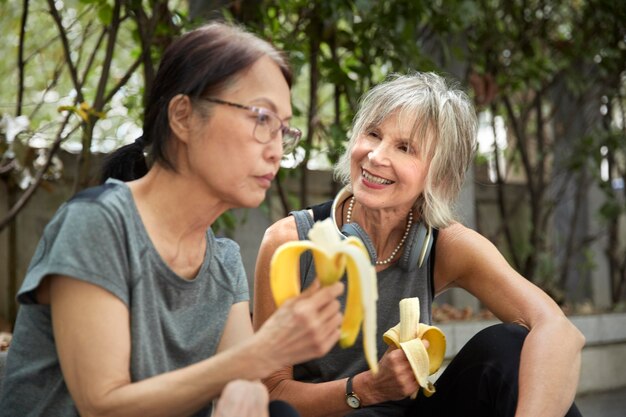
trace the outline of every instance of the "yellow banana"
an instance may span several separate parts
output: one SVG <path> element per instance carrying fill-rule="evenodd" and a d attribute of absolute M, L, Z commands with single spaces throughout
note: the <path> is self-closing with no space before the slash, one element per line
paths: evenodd
<path fill-rule="evenodd" d="M 363 335 L 363 343 L 366 361 L 374 374 L 378 371 L 376 336 L 376 305 L 377 295 L 376 272 L 370 261 L 369 255 L 362 241 L 355 237 L 341 238 L 338 234 L 331 218 L 329 218 L 314 224 L 308 235 L 309 240 L 288 242 L 280 246 L 273 255 L 270 265 L 270 284 L 272 293 L 277 306 L 300 293 L 299 258 L 304 251 L 310 250 L 313 257 L 317 276 L 322 286 L 330 285 L 340 280 L 347 269 L 347 296 L 339 343 L 342 348 L 353 346 L 362 323 Z"/>
<path fill-rule="evenodd" d="M 439 328 L 419 323 L 420 311 L 419 299 L 415 297 L 402 299 L 399 304 L 400 312 L 400 323 L 385 332 L 383 338 L 387 345 L 403 349 L 408 359 L 416 379 L 426 396 L 431 396 L 435 391 L 434 385 L 428 380 L 428 376 L 436 372 L 440 367 L 444 359 L 446 344 L 445 336 Z M 429 344 L 428 350 L 421 340 L 427 340 Z M 417 392 L 412 395 L 414 399 Z"/>

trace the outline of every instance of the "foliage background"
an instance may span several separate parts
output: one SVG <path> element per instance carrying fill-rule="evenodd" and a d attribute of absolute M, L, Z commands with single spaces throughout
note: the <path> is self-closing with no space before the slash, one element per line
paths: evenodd
<path fill-rule="evenodd" d="M 497 230 L 486 233 L 506 255 L 513 266 L 563 304 L 584 301 L 590 291 L 589 274 L 597 261 L 588 251 L 589 244 L 603 237 L 604 258 L 608 262 L 612 309 L 620 309 L 626 298 L 626 238 L 625 231 L 626 129 L 624 125 L 626 74 L 626 3 L 603 0 L 556 1 L 552 0 L 327 1 L 279 0 L 225 1 L 105 0 L 0 0 L 0 25 L 5 35 L 0 51 L 4 58 L 0 63 L 0 112 L 3 116 L 0 139 L 0 190 L 6 193 L 6 215 L 0 219 L 0 234 L 8 241 L 8 293 L 14 293 L 18 285 L 16 217 L 39 187 L 53 187 L 62 178 L 73 177 L 73 192 L 94 183 L 97 169 L 92 156 L 133 140 L 140 132 L 143 96 L 154 75 L 160 54 L 176 34 L 215 18 L 240 22 L 286 51 L 293 64 L 296 76 L 293 100 L 296 121 L 306 134 L 303 146 L 286 164 L 297 168 L 281 170 L 275 187 L 283 212 L 308 205 L 310 170 L 333 164 L 341 153 L 361 94 L 393 72 L 436 71 L 458 80 L 473 98 L 483 121 L 482 129 L 496 138 L 485 146 L 476 163 L 477 172 L 489 171 L 488 177 L 476 177 L 494 190 L 499 217 Z M 71 174 L 58 157 L 60 146 L 77 153 L 77 161 Z M 215 227 L 229 230 L 237 226 L 228 214 Z M 601 204 L 589 204 L 589 190 L 600 190 Z M 284 185 L 288 182 L 298 183 L 294 193 Z M 601 229 L 591 227 L 592 219 L 600 219 Z"/>

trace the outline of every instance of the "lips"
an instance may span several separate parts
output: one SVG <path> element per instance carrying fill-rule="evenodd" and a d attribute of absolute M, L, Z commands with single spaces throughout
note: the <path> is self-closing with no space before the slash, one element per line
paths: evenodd
<path fill-rule="evenodd" d="M 276 174 L 270 173 L 269 174 L 258 176 L 255 177 L 260 185 L 264 188 L 267 189 L 271 186 L 272 180 L 274 179 L 275 175 Z"/>
<path fill-rule="evenodd" d="M 362 169 L 362 177 L 367 181 L 371 183 L 383 185 L 389 185 L 394 183 L 395 182 L 381 177 L 376 176 L 370 173 L 364 169 Z"/>

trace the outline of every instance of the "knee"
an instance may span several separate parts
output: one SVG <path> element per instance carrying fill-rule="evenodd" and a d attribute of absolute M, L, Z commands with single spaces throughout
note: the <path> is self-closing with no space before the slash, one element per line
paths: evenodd
<path fill-rule="evenodd" d="M 500 323 L 488 327 L 480 331 L 477 335 L 486 335 L 486 337 L 499 338 L 507 340 L 513 340 L 519 342 L 523 342 L 529 332 L 526 328 L 520 325 L 513 323 Z"/>
<path fill-rule="evenodd" d="M 520 325 L 509 323 L 503 323 L 491 326 L 484 329 L 477 333 L 468 343 L 475 345 L 483 352 L 487 353 L 491 356 L 495 356 L 504 355 L 509 356 L 515 352 L 521 352 L 522 347 L 525 339 L 528 334 L 528 330 Z"/>

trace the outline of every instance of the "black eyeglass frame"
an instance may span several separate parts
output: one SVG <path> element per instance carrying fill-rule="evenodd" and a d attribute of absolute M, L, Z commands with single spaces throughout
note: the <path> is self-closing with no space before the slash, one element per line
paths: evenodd
<path fill-rule="evenodd" d="M 244 105 L 212 97 L 201 97 L 199 99 L 217 104 L 225 105 L 253 112 L 253 113 L 257 114 L 253 136 L 259 143 L 266 144 L 270 142 L 274 139 L 276 135 L 280 130 L 283 147 L 283 153 L 286 154 L 290 153 L 295 149 L 302 137 L 302 132 L 297 128 L 285 125 L 278 115 L 271 110 L 261 107 Z M 280 124 L 279 128 L 274 130 L 270 130 L 270 138 L 266 140 L 259 139 L 256 134 L 256 129 L 260 122 L 259 116 L 268 116 L 277 120 Z"/>

